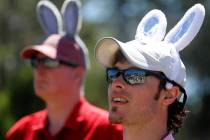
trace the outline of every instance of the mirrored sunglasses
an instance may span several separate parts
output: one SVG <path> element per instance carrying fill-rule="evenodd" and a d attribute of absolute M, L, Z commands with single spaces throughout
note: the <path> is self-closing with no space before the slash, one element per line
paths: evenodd
<path fill-rule="evenodd" d="M 47 68 L 56 68 L 61 64 L 67 65 L 68 66 L 74 68 L 78 66 L 78 64 L 72 62 L 68 62 L 60 60 L 56 60 L 48 58 L 40 58 L 34 57 L 30 59 L 30 63 L 32 67 L 33 68 L 37 68 L 40 64 Z"/>
<path fill-rule="evenodd" d="M 151 76 L 151 75 L 163 80 L 166 80 L 162 74 L 157 72 L 154 72 L 146 70 L 134 68 L 128 69 L 120 70 L 116 68 L 107 68 L 106 73 L 106 75 L 108 83 L 114 82 L 112 81 L 114 80 L 121 75 L 122 75 L 123 78 L 125 82 L 129 84 L 130 85 L 141 84 L 145 83 L 145 81 L 147 76 Z"/>

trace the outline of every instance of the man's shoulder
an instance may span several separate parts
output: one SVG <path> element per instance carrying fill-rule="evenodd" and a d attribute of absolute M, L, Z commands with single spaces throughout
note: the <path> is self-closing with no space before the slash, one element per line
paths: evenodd
<path fill-rule="evenodd" d="M 47 111 L 45 110 L 40 110 L 42 111 L 35 112 L 25 116 L 18 120 L 15 124 L 16 125 L 22 125 L 30 123 L 36 123 L 45 117 L 46 117 L 46 115 Z"/>
<path fill-rule="evenodd" d="M 14 135 L 15 133 L 19 133 L 23 131 L 29 130 L 34 125 L 38 124 L 41 119 L 45 117 L 46 113 L 46 110 L 43 110 L 36 112 L 25 116 L 18 120 L 9 130 L 6 135 L 7 135 L 7 137 L 11 135 Z"/>

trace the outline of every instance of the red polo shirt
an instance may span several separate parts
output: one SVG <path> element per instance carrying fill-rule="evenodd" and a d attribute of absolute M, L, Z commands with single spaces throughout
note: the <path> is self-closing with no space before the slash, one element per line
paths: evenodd
<path fill-rule="evenodd" d="M 56 136 L 51 136 L 47 128 L 48 119 L 47 118 L 47 111 L 46 109 L 27 116 L 18 121 L 11 129 L 7 132 L 6 137 L 7 140 L 122 140 L 122 127 L 118 125 L 113 125 L 109 124 L 108 120 L 108 116 L 107 112 L 103 110 L 93 106 L 88 103 L 85 99 L 81 99 L 77 105 L 75 107 L 73 111 L 70 115 L 65 125 L 61 130 Z"/>

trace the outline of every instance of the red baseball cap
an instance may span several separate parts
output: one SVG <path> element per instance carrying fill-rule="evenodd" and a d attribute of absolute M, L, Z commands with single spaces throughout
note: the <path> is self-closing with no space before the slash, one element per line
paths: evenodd
<path fill-rule="evenodd" d="M 87 51 L 83 48 L 85 48 L 75 41 L 73 40 L 71 40 L 65 36 L 57 35 L 59 34 L 52 34 L 54 35 L 50 35 L 41 45 L 36 45 L 29 47 L 23 49 L 21 55 L 22 58 L 25 59 L 29 59 L 36 55 L 38 53 L 40 53 L 52 59 L 61 60 L 78 64 L 86 68 L 87 62 L 86 62 L 88 58 L 86 57 L 87 55 Z"/>

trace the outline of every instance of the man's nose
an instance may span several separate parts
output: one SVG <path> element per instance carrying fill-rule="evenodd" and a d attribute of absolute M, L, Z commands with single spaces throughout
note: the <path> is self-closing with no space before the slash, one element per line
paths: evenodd
<path fill-rule="evenodd" d="M 41 76 L 45 74 L 45 68 L 46 70 L 45 66 L 42 65 L 44 64 L 38 63 L 36 66 L 36 68 L 34 70 L 37 75 Z"/>
<path fill-rule="evenodd" d="M 126 83 L 123 78 L 121 74 L 120 76 L 116 77 L 112 82 L 111 84 L 112 88 L 114 88 L 116 90 L 124 89 L 126 84 Z"/>

